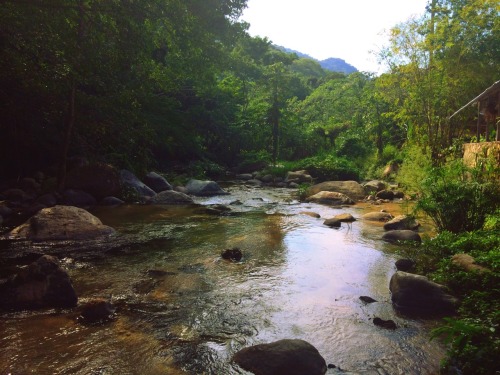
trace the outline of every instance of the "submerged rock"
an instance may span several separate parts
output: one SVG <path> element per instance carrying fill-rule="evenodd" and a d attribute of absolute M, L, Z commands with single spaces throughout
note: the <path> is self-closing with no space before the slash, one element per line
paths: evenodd
<path fill-rule="evenodd" d="M 114 315 L 116 310 L 114 306 L 108 301 L 99 297 L 88 302 L 83 306 L 80 317 L 80 321 L 87 323 L 95 323 L 104 322 L 112 319 Z"/>
<path fill-rule="evenodd" d="M 224 250 L 221 254 L 221 257 L 224 259 L 233 261 L 237 262 L 241 260 L 243 255 L 240 249 L 236 247 L 233 248 Z"/>
<path fill-rule="evenodd" d="M 76 306 L 78 299 L 67 272 L 60 267 L 59 260 L 55 257 L 47 255 L 43 255 L 36 261 L 27 266 L 22 267 L 17 274 L 0 284 L 0 308 L 7 310 L 38 309 L 41 308 L 67 308 Z"/>
<path fill-rule="evenodd" d="M 242 349 L 233 356 L 233 361 L 239 365 L 240 367 L 257 375 L 322 375 L 326 373 L 327 369 L 326 362 L 315 347 L 303 340 L 295 339 L 284 339 L 272 343 L 256 345 Z"/>

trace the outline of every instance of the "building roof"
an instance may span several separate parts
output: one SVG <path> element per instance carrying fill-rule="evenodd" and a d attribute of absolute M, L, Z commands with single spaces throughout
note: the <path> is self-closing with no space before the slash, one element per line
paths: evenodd
<path fill-rule="evenodd" d="M 500 80 L 496 81 L 493 85 L 488 88 L 482 93 L 470 101 L 450 116 L 448 119 L 449 120 L 460 112 L 467 107 L 475 103 L 476 103 L 485 97 L 492 95 L 498 92 L 500 92 Z"/>

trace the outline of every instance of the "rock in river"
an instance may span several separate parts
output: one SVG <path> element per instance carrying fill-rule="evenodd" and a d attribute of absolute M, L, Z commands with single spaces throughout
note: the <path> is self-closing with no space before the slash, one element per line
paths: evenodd
<path fill-rule="evenodd" d="M 303 340 L 295 339 L 284 339 L 272 343 L 256 345 L 242 349 L 233 356 L 233 361 L 246 370 L 258 375 L 322 375 L 326 373 L 327 369 L 326 362 L 315 347 Z"/>
<path fill-rule="evenodd" d="M 458 300 L 454 297 L 448 294 L 445 287 L 429 280 L 424 276 L 412 274 L 400 271 L 397 271 L 392 277 L 390 281 L 390 290 L 392 294 L 391 298 L 394 305 L 397 309 L 409 313 L 436 315 L 442 314 L 453 313 L 457 306 Z"/>
<path fill-rule="evenodd" d="M 84 209 L 71 206 L 59 206 L 45 208 L 40 211 L 23 224 L 13 229 L 6 237 L 10 239 L 25 239 L 37 241 L 54 240 L 75 240 L 94 239 L 97 237 L 106 236 L 115 233 L 114 229 L 105 225 L 96 217 Z"/>
<path fill-rule="evenodd" d="M 336 192 L 322 191 L 307 198 L 306 199 L 307 202 L 311 202 L 316 203 L 328 205 L 349 205 L 354 204 L 354 201 L 344 194 Z"/>
<path fill-rule="evenodd" d="M 68 274 L 60 267 L 58 259 L 52 256 L 44 255 L 36 261 L 20 269 L 18 273 L 7 280 L 0 284 L 0 308 L 7 310 L 36 309 L 39 308 L 66 308 L 76 306 L 78 299 Z"/>

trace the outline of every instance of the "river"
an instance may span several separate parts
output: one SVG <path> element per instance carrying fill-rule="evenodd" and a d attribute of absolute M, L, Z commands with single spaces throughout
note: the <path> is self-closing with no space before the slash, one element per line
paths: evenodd
<path fill-rule="evenodd" d="M 117 307 L 116 319 L 101 325 L 84 325 L 76 321 L 76 311 L 49 310 L 0 314 L 0 374 L 247 374 L 231 364 L 230 357 L 242 347 L 287 338 L 302 338 L 316 347 L 327 363 L 336 365 L 326 374 L 437 374 L 444 349 L 439 341 L 429 341 L 430 331 L 437 322 L 409 318 L 398 315 L 390 304 L 389 279 L 395 271 L 396 247 L 379 240 L 384 232 L 381 223 L 359 221 L 334 229 L 324 226 L 323 220 L 345 211 L 359 218 L 363 213 L 385 209 L 395 215 L 406 211 L 404 204 L 394 203 L 377 206 L 361 203 L 348 207 L 338 208 L 299 202 L 291 196 L 291 190 L 235 186 L 228 188 L 231 195 L 196 199 L 202 205 L 225 204 L 232 208 L 232 212 L 219 217 L 191 207 L 126 205 L 118 207 L 101 207 L 91 211 L 106 224 L 115 227 L 119 234 L 110 241 L 123 244 L 101 256 L 78 256 L 70 252 L 63 260 L 82 303 L 94 297 L 110 298 Z M 224 261 L 220 256 L 222 249 L 239 247 L 243 253 L 242 262 Z M 395 320 L 397 330 L 387 330 L 376 326 L 371 322 L 374 316 Z M 379 302 L 368 304 L 360 301 L 359 296 L 370 296 Z M 319 219 L 303 214 L 310 210 L 321 215 Z M 61 253 L 64 245 L 52 244 Z"/>

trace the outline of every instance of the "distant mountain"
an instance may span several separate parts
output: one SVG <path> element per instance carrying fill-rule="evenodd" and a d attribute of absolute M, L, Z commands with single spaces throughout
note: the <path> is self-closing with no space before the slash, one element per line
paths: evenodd
<path fill-rule="evenodd" d="M 342 72 L 346 74 L 348 74 L 359 71 L 355 67 L 345 62 L 345 60 L 338 58 L 329 58 L 318 62 L 320 62 L 320 63 L 323 69 L 336 72 Z"/>
<path fill-rule="evenodd" d="M 287 48 L 282 46 L 274 45 L 278 49 L 288 53 L 292 53 L 296 54 L 300 58 L 307 58 L 319 62 L 319 63 L 323 69 L 334 72 L 339 72 L 347 74 L 359 71 L 357 68 L 349 64 L 342 59 L 338 58 L 329 58 L 321 61 L 314 58 L 308 55 L 292 49 Z"/>

